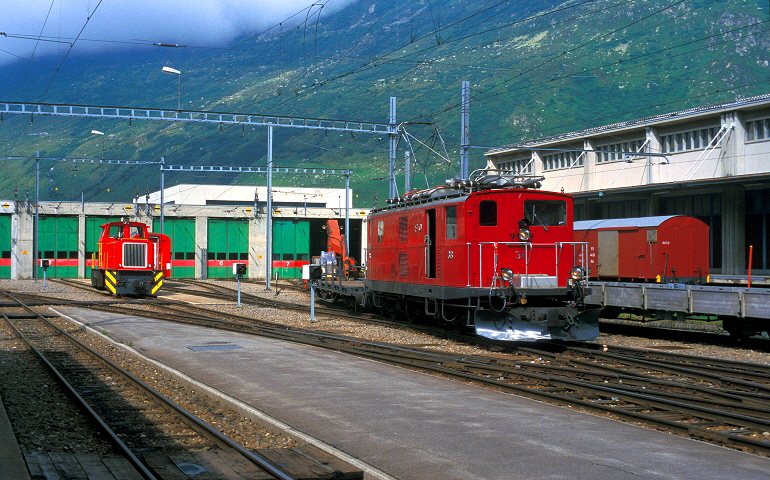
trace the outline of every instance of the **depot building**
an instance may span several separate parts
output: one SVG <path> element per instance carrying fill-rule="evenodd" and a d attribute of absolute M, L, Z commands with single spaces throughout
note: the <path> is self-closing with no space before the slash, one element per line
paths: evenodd
<path fill-rule="evenodd" d="M 575 220 L 585 220 L 670 215 L 696 216 L 710 226 L 710 272 L 730 276 L 746 276 L 749 270 L 748 257 L 752 256 L 751 271 L 761 274 L 770 274 L 770 94 L 728 103 L 716 104 L 568 133 L 493 149 L 486 152 L 488 167 L 519 174 L 544 176 L 543 189 L 569 193 L 575 196 Z"/>
<path fill-rule="evenodd" d="M 48 259 L 50 266 L 45 273 L 49 278 L 89 278 L 93 256 L 103 223 L 122 220 L 144 222 L 153 230 L 170 236 L 172 244 L 172 278 L 232 278 L 232 264 L 245 262 L 248 266 L 248 277 L 264 279 L 269 270 L 281 278 L 300 278 L 302 266 L 326 249 L 326 221 L 337 220 L 343 233 L 348 223 L 350 250 L 355 258 L 365 242 L 362 224 L 368 210 L 352 208 L 352 192 L 344 189 L 273 187 L 272 206 L 271 270 L 267 263 L 267 187 L 218 185 L 179 185 L 163 190 L 163 203 L 159 191 L 126 203 L 40 202 L 37 206 L 31 201 L 0 201 L 0 278 L 23 279 L 42 278 L 43 270 L 35 263 L 34 246 L 37 240 L 37 259 Z"/>

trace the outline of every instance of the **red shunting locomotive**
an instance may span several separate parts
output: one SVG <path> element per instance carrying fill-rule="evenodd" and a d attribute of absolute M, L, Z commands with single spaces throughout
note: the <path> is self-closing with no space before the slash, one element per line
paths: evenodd
<path fill-rule="evenodd" d="M 598 337 L 598 309 L 585 310 L 583 306 L 586 243 L 573 241 L 573 204 L 571 195 L 536 190 L 543 178 L 487 173 L 468 180 L 449 180 L 445 186 L 408 194 L 393 201 L 392 205 L 372 212 L 368 219 L 368 242 L 365 285 L 369 302 L 376 308 L 396 316 L 420 316 L 438 319 L 460 327 L 473 326 L 478 335 L 499 340 L 525 340 L 552 339 L 585 341 Z"/>
<path fill-rule="evenodd" d="M 91 274 L 91 285 L 98 289 L 106 289 L 116 295 L 154 295 L 163 284 L 163 279 L 170 277 L 171 252 L 170 239 L 167 235 L 151 232 L 146 224 L 139 222 L 111 222 L 99 226 L 102 230 L 98 243 L 98 251 L 94 255 Z"/>

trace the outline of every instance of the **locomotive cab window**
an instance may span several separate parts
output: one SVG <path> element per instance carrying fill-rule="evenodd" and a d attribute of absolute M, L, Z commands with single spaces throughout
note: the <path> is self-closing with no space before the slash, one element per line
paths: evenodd
<path fill-rule="evenodd" d="M 534 226 L 553 226 L 566 225 L 567 216 L 566 211 L 566 201 L 560 200 L 525 200 L 524 204 L 525 218 Z"/>
<path fill-rule="evenodd" d="M 144 230 L 141 228 L 137 226 L 131 226 L 129 232 L 130 239 L 131 238 L 144 238 Z"/>
<path fill-rule="evenodd" d="M 456 206 L 451 206 L 446 208 L 446 238 L 448 239 L 457 238 L 457 229 Z"/>
<path fill-rule="evenodd" d="M 384 222 L 383 220 L 379 220 L 377 224 L 377 241 L 378 243 L 382 243 L 383 238 L 384 234 Z"/>
<path fill-rule="evenodd" d="M 479 215 L 480 218 L 479 223 L 480 226 L 497 226 L 497 202 L 492 200 L 484 200 L 480 202 Z"/>

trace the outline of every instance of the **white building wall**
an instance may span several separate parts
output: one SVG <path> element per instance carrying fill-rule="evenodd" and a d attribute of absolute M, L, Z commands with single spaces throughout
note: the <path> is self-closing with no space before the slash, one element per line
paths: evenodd
<path fill-rule="evenodd" d="M 714 198 L 713 211 L 689 214 L 710 216 L 721 221 L 721 274 L 746 274 L 747 231 L 758 237 L 761 227 L 765 233 L 763 243 L 770 243 L 770 220 L 766 226 L 746 225 L 746 195 L 753 190 L 770 190 L 770 94 L 726 104 L 715 105 L 561 135 L 487 151 L 488 168 L 511 168 L 519 165 L 523 158 L 535 158 L 533 168 L 526 173 L 544 177 L 543 189 L 576 194 L 576 203 L 585 218 L 601 218 L 596 215 L 617 214 L 625 207 L 625 214 L 641 212 L 656 216 L 664 200 L 669 211 L 674 197 L 679 210 L 679 199 L 699 197 L 697 204 L 702 207 L 704 196 Z M 546 160 L 556 149 L 582 151 L 582 165 L 571 165 Z M 608 157 L 601 150 L 634 152 L 636 146 L 643 146 L 643 153 L 666 156 L 624 156 Z M 764 258 L 765 268 L 770 272 L 770 252 Z M 770 215 L 767 210 L 758 210 L 755 214 Z M 702 139 L 716 140 L 707 145 Z"/>

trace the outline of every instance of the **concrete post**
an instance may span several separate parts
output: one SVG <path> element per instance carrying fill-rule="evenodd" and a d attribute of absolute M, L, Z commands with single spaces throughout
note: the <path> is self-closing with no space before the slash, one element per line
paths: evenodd
<path fill-rule="evenodd" d="M 85 274 L 86 262 L 88 259 L 86 257 L 86 218 L 85 213 L 81 212 L 78 216 L 78 278 L 86 278 Z"/>
<path fill-rule="evenodd" d="M 26 206 L 23 208 L 17 208 L 16 212 L 12 217 L 12 261 L 11 278 L 19 280 L 26 280 L 33 279 L 33 271 L 34 257 L 33 253 L 34 245 L 33 239 L 34 221 L 34 217 Z"/>
<path fill-rule="evenodd" d="M 195 265 L 195 278 L 200 279 L 207 278 L 207 270 L 205 266 L 207 265 L 207 251 L 208 241 L 207 218 L 206 216 L 195 216 L 195 256 L 196 260 Z"/>
<path fill-rule="evenodd" d="M 593 189 L 593 176 L 594 174 L 597 156 L 595 152 L 586 151 L 584 154 L 583 175 L 582 185 L 579 191 L 587 191 Z M 584 139 L 583 150 L 595 150 L 594 141 L 591 139 Z"/>
<path fill-rule="evenodd" d="M 248 232 L 249 238 L 249 245 L 248 260 L 249 264 L 248 273 L 248 278 L 263 279 L 267 271 L 266 265 L 267 259 L 267 254 L 266 241 L 267 237 L 266 230 L 266 217 L 260 216 L 261 217 L 251 218 L 249 222 L 249 228 Z"/>
<path fill-rule="evenodd" d="M 729 186 L 722 189 L 722 274 L 731 275 L 745 275 L 747 270 L 746 260 L 745 219 L 745 189 L 741 186 Z"/>

